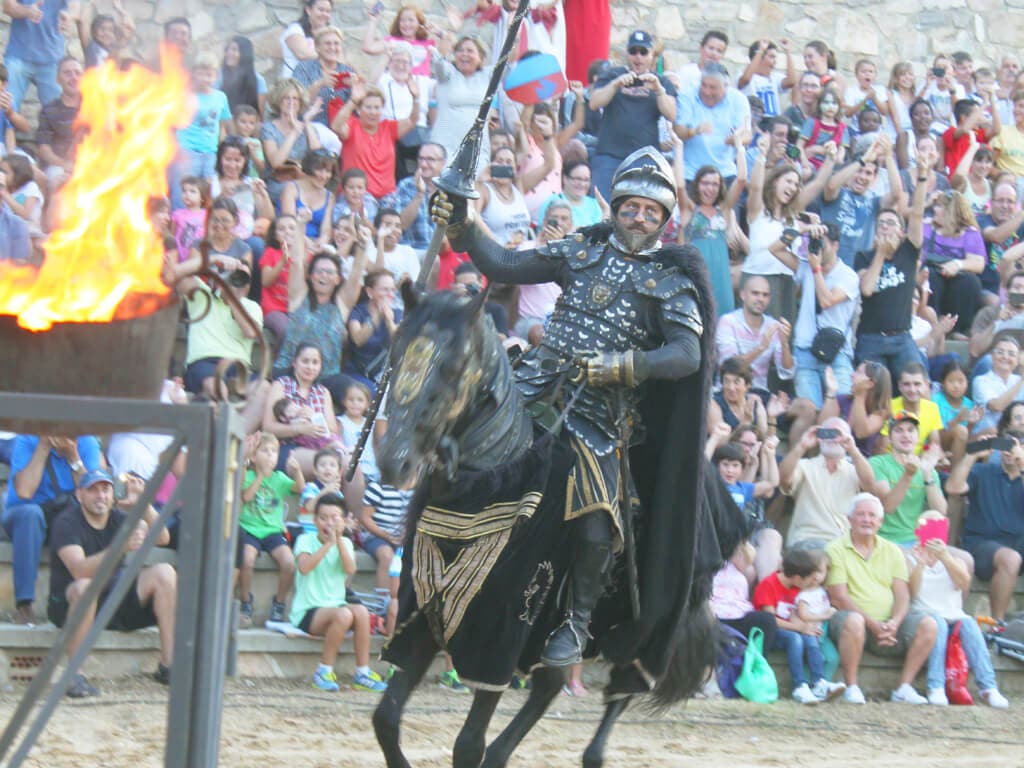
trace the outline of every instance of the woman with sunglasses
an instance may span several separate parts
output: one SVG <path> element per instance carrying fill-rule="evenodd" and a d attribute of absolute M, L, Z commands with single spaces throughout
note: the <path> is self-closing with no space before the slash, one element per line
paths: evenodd
<path fill-rule="evenodd" d="M 921 253 L 922 265 L 928 267 L 928 280 L 931 291 L 929 305 L 939 314 L 951 314 L 958 317 L 951 339 L 966 340 L 981 299 L 980 275 L 984 271 L 987 259 L 987 250 L 967 199 L 958 192 L 948 192 L 936 199 L 933 204 L 933 219 L 924 225 Z"/>
<path fill-rule="evenodd" d="M 273 367 L 274 379 L 287 375 L 301 345 L 314 338 L 321 350 L 322 363 L 318 381 L 330 391 L 336 410 L 343 404 L 345 392 L 352 379 L 342 374 L 342 353 L 347 337 L 347 321 L 360 296 L 367 260 L 366 247 L 372 236 L 369 228 L 360 224 L 347 246 L 351 254 L 349 274 L 344 278 L 340 259 L 332 249 L 324 249 L 314 254 L 307 267 L 305 258 L 306 248 L 304 231 L 301 226 L 294 228 L 294 240 L 289 248 L 288 273 L 288 321 L 283 340 Z"/>
<path fill-rule="evenodd" d="M 544 220 L 547 210 L 552 203 L 559 201 L 567 202 L 571 208 L 573 228 L 577 229 L 597 224 L 611 212 L 589 193 L 592 185 L 592 175 L 590 165 L 584 160 L 573 160 L 564 164 L 562 170 L 562 188 L 560 193 L 551 195 L 541 207 L 538 220 Z"/>

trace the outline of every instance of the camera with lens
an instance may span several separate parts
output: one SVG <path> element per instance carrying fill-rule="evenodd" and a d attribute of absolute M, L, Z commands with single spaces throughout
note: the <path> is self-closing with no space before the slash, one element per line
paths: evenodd
<path fill-rule="evenodd" d="M 470 296 L 476 296 L 480 294 L 481 288 L 479 284 L 475 283 L 465 283 L 464 287 L 466 294 Z"/>
<path fill-rule="evenodd" d="M 823 240 L 820 238 L 808 238 L 808 253 L 815 255 L 820 255 L 823 247 Z"/>
<path fill-rule="evenodd" d="M 248 271 L 241 269 L 237 269 L 227 274 L 225 279 L 228 284 L 233 287 L 239 288 L 247 286 L 251 281 L 251 277 Z"/>
<path fill-rule="evenodd" d="M 225 270 L 222 264 L 215 262 L 212 266 L 215 271 L 220 275 L 229 286 L 236 288 L 244 287 L 250 284 L 251 280 L 251 276 L 248 270 L 240 268 L 229 271 Z"/>

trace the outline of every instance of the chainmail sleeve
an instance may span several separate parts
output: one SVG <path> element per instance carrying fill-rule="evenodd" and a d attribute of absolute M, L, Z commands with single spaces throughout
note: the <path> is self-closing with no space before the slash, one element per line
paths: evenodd
<path fill-rule="evenodd" d="M 564 260 L 548 258 L 543 249 L 531 249 L 522 251 L 506 249 L 484 233 L 475 220 L 463 225 L 449 227 L 448 231 L 452 247 L 457 251 L 467 252 L 475 265 L 488 279 L 495 282 L 511 284 L 536 284 L 550 282 L 559 282 Z"/>

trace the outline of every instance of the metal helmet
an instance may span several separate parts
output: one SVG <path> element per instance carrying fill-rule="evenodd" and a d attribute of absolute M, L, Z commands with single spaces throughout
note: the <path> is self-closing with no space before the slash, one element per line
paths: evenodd
<path fill-rule="evenodd" d="M 618 167 L 612 180 L 610 204 L 614 210 L 624 197 L 638 196 L 653 200 L 664 207 L 667 220 L 676 204 L 676 186 L 672 168 L 659 151 L 652 146 L 645 146 L 629 155 Z"/>
<path fill-rule="evenodd" d="M 619 220 L 617 216 L 613 216 L 613 231 L 611 238 L 614 245 L 627 253 L 638 255 L 647 254 L 661 247 L 660 235 L 669 222 L 673 208 L 676 204 L 676 186 L 671 166 L 655 148 L 648 146 L 635 151 L 620 164 L 612 180 L 610 202 L 612 210 L 617 213 L 619 206 L 626 198 L 633 197 L 647 198 L 661 205 L 664 211 L 663 222 L 652 232 L 643 234 L 628 230 Z"/>

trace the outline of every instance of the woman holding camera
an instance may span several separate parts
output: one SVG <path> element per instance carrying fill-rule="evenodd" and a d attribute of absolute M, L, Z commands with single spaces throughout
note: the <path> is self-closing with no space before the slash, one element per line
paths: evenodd
<path fill-rule="evenodd" d="M 238 208 L 231 199 L 223 196 L 213 201 L 208 218 L 208 260 L 212 269 L 219 273 L 256 328 L 242 315 L 237 307 L 225 299 L 219 286 L 212 286 L 193 277 L 184 278 L 177 283 L 178 292 L 187 298 L 188 311 L 193 320 L 188 327 L 185 381 L 185 388 L 190 392 L 215 398 L 216 371 L 221 360 L 240 361 L 247 364 L 252 360 L 254 342 L 262 331 L 262 310 L 258 303 L 246 297 L 250 289 L 252 269 L 252 253 L 248 246 L 232 233 L 238 222 Z M 199 251 L 193 250 L 183 274 L 193 274 L 203 261 Z"/>
<path fill-rule="evenodd" d="M 306 95 L 309 102 L 314 103 L 319 99 L 321 107 L 313 117 L 313 121 L 330 126 L 330 118 L 343 102 L 350 101 L 350 79 L 355 72 L 351 67 L 342 63 L 343 51 L 343 34 L 337 27 L 329 26 L 318 31 L 315 36 L 316 60 L 301 61 L 293 70 L 292 78 L 308 90 Z"/>
<path fill-rule="evenodd" d="M 951 338 L 966 340 L 981 299 L 981 287 L 980 276 L 986 265 L 986 248 L 969 203 L 960 192 L 948 192 L 938 197 L 933 204 L 933 219 L 924 224 L 921 252 L 922 262 L 929 270 L 928 280 L 931 292 L 929 304 L 939 315 L 950 314 L 958 317 Z"/>
<path fill-rule="evenodd" d="M 791 257 L 797 239 L 815 223 L 813 219 L 800 214 L 821 192 L 832 175 L 840 148 L 832 141 L 824 145 L 825 160 L 818 175 L 807 185 L 803 184 L 797 165 L 780 164 L 767 171 L 766 160 L 770 144 L 770 137 L 762 134 L 757 143 L 758 152 L 748 186 L 747 218 L 749 225 L 750 252 L 743 266 L 743 276 L 763 275 L 771 285 L 771 297 L 767 313 L 792 323 L 797 313 L 796 293 L 792 269 L 778 256 Z"/>
<path fill-rule="evenodd" d="M 510 147 L 500 147 L 494 154 L 485 180 L 481 179 L 476 186 L 480 195 L 475 204 L 484 228 L 495 240 L 509 248 L 515 248 L 530 237 L 530 212 L 524 196 L 516 181 L 517 171 L 516 154 Z"/>

